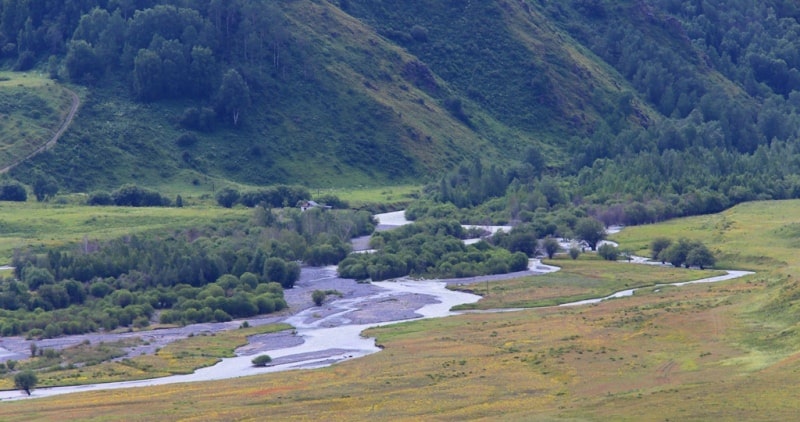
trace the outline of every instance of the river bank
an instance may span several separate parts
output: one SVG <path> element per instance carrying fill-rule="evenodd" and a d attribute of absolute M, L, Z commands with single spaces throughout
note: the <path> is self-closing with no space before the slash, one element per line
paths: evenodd
<path fill-rule="evenodd" d="M 30 397 L 41 397 L 84 391 L 139 387 L 178 383 L 216 380 L 288 370 L 320 367 L 378 352 L 374 339 L 363 338 L 360 333 L 368 328 L 412 319 L 442 317 L 455 314 L 449 310 L 455 305 L 477 302 L 480 296 L 446 289 L 448 284 L 467 284 L 506 279 L 557 271 L 558 267 L 544 265 L 539 260 L 531 259 L 528 270 L 509 274 L 445 280 L 412 280 L 407 278 L 375 283 L 358 283 L 353 280 L 338 278 L 335 267 L 303 267 L 300 278 L 293 288 L 283 292 L 290 309 L 281 314 L 246 319 L 249 325 L 259 325 L 282 322 L 292 325 L 295 330 L 249 337 L 249 344 L 238 349 L 234 358 L 224 359 L 216 365 L 200 369 L 191 374 L 136 381 L 36 389 Z M 205 334 L 238 328 L 245 320 L 225 323 L 199 324 L 168 329 L 118 333 L 97 333 L 35 341 L 39 348 L 62 348 L 88 341 L 92 343 L 107 342 L 136 337 L 148 344 L 129 349 L 128 356 L 154 352 L 158 347 L 189 336 Z M 31 342 L 22 338 L 3 338 L 0 360 L 26 358 Z M 315 306 L 311 299 L 311 292 L 318 290 L 336 290 L 342 297 L 329 296 L 322 306 Z M 392 213 L 386 217 L 377 216 L 384 228 L 408 224 L 402 214 Z M 256 368 L 251 364 L 252 357 L 266 352 L 274 359 L 268 368 Z M 576 306 L 634 294 L 631 290 L 617 293 L 610 296 L 567 304 Z M 29 397 L 18 391 L 0 392 L 0 399 L 16 399 Z M 739 272 L 727 276 L 698 280 L 689 283 L 720 281 L 747 274 Z"/>
<path fill-rule="evenodd" d="M 252 337 L 248 345 L 237 350 L 237 357 L 224 359 L 216 365 L 198 370 L 192 374 L 172 376 L 147 380 L 36 389 L 32 391 L 31 398 L 85 391 L 140 387 L 188 382 L 208 381 L 280 371 L 326 366 L 380 351 L 372 339 L 362 337 L 359 333 L 370 327 L 417 318 L 429 318 L 453 315 L 450 309 L 457 304 L 475 302 L 481 298 L 475 295 L 448 290 L 445 282 L 401 280 L 360 285 L 352 281 L 350 296 L 335 300 L 320 307 L 310 306 L 280 320 L 295 326 L 294 331 Z M 251 362 L 254 355 L 267 352 L 273 359 L 272 364 L 265 368 L 254 367 Z M 323 279 L 338 286 L 348 281 L 335 277 L 335 270 L 330 268 L 312 269 L 331 276 Z M 18 399 L 29 397 L 18 391 L 0 391 L 0 399 Z M 184 330 L 199 329 L 199 325 L 183 327 Z M 208 329 L 224 329 L 220 327 L 202 327 Z"/>

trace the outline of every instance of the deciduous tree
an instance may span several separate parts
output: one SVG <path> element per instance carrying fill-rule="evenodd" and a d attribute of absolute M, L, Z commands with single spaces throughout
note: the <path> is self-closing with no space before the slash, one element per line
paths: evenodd
<path fill-rule="evenodd" d="M 578 238 L 586 242 L 592 251 L 596 250 L 597 244 L 606 237 L 606 233 L 605 228 L 601 222 L 592 218 L 583 218 L 577 222 L 575 229 L 575 233 Z"/>
<path fill-rule="evenodd" d="M 230 69 L 225 73 L 217 95 L 217 108 L 220 113 L 231 118 L 234 126 L 238 125 L 241 113 L 251 104 L 250 93 L 249 87 L 240 74 L 235 69 Z"/>
<path fill-rule="evenodd" d="M 555 238 L 547 237 L 542 243 L 543 249 L 550 260 L 556 254 L 561 248 L 559 242 Z"/>
<path fill-rule="evenodd" d="M 26 392 L 29 395 L 31 395 L 31 390 L 38 384 L 38 379 L 35 373 L 29 370 L 25 370 L 16 374 L 14 378 L 15 387 Z"/>

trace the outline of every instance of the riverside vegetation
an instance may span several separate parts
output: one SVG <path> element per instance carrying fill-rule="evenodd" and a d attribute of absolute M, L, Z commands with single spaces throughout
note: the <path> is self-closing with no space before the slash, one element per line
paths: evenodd
<path fill-rule="evenodd" d="M 278 215 L 262 207 L 257 207 L 250 221 L 216 226 L 195 227 L 166 234 L 140 234 L 104 241 L 84 240 L 72 248 L 37 251 L 30 249 L 16 250 L 12 263 L 16 269 L 14 279 L 7 280 L 2 289 L 3 322 L 0 331 L 4 336 L 26 334 L 32 337 L 54 337 L 64 334 L 78 334 L 101 329 L 112 330 L 120 326 L 147 327 L 158 310 L 158 321 L 165 324 L 222 321 L 279 311 L 284 308 L 283 289 L 292 287 L 301 272 L 297 259 L 313 265 L 337 264 L 349 252 L 349 237 L 371 233 L 374 226 L 369 213 L 343 210 L 326 212 L 285 209 Z"/>
<path fill-rule="evenodd" d="M 756 269 L 757 275 L 721 283 L 639 290 L 634 296 L 593 306 L 560 308 L 554 307 L 508 313 L 473 314 L 387 326 L 369 331 L 384 348 L 383 352 L 323 369 L 274 374 L 216 382 L 90 393 L 38 400 L 35 415 L 27 403 L 4 403 L 0 413 L 9 420 L 66 415 L 75 419 L 110 415 L 122 408 L 132 417 L 258 417 L 268 405 L 274 417 L 333 417 L 345 411 L 355 420 L 453 416 L 473 419 L 487 414 L 522 420 L 532 418 L 583 420 L 664 418 L 789 419 L 798 411 L 791 389 L 798 339 L 793 333 L 797 320 L 794 307 L 786 305 L 794 299 L 790 274 L 796 271 L 791 235 L 798 201 L 746 203 L 719 214 L 630 228 L 613 237 L 621 244 L 646 253 L 654 237 L 686 238 L 705 241 L 726 265 Z M 527 282 L 515 280 L 490 283 L 487 306 L 521 306 L 516 300 L 522 292 L 543 305 L 555 297 L 576 295 L 604 284 L 597 280 L 626 280 L 630 286 L 681 280 L 684 270 L 649 267 L 591 259 L 585 253 L 578 260 L 558 259 L 555 264 L 564 264 L 564 285 L 531 279 L 528 289 L 513 287 Z M 158 393 L 160 401 L 146 400 Z"/>
<path fill-rule="evenodd" d="M 296 197 L 270 201 L 279 184 L 313 186 L 320 201 L 335 189 L 393 183 L 426 184 L 407 212 L 419 225 L 375 238 L 376 255 L 346 258 L 342 269 L 352 277 L 443 276 L 511 271 L 554 236 L 582 240 L 592 250 L 598 240 L 593 225 L 660 223 L 623 231 L 619 252 L 604 246 L 605 257 L 620 252 L 648 255 L 655 238 L 673 239 L 661 259 L 758 270 L 760 275 L 712 287 L 666 288 L 585 310 L 543 310 L 511 315 L 469 316 L 372 330 L 389 352 L 290 379 L 285 375 L 250 380 L 158 389 L 166 403 L 142 408 L 132 394 L 87 395 L 87 400 L 126 401 L 133 415 L 237 417 L 254 414 L 252 403 L 269 404 L 277 416 L 333 417 L 346 408 L 354 418 L 528 416 L 533 403 L 543 418 L 616 419 L 643 414 L 674 418 L 787 419 L 798 411 L 788 389 L 797 345 L 793 246 L 797 233 L 789 202 L 749 202 L 800 197 L 797 151 L 800 10 L 790 1 L 579 0 L 568 2 L 452 2 L 331 0 L 194 2 L 164 0 L 141 2 L 82 0 L 49 3 L 9 0 L 0 5 L 0 67 L 19 71 L 0 78 L 1 161 L 15 162 L 44 141 L 68 110 L 66 85 L 82 96 L 81 111 L 55 147 L 22 162 L 0 180 L 2 204 L 2 254 L 19 265 L 3 285 L 3 332 L 42 336 L 109 328 L 137 329 L 148 324 L 220 320 L 279 307 L 282 288 L 291 284 L 295 258 L 319 264 L 340 262 L 347 255 L 349 237 L 371 231 L 369 212 L 303 213 L 292 210 Z M 573 248 L 574 261 L 564 261 L 564 291 L 525 289 L 525 280 L 484 285 L 488 303 L 546 304 L 595 292 L 598 273 L 639 286 L 654 277 L 683 278 L 662 268 L 636 279 L 614 264 L 592 259 Z M 514 224 L 515 230 L 467 247 L 456 227 L 464 224 Z M 57 409 L 38 414 L 85 418 L 114 409 L 52 400 Z M 21 405 L 3 404 L 4 419 L 31 417 Z M 399 205 L 384 194 L 383 209 Z"/>

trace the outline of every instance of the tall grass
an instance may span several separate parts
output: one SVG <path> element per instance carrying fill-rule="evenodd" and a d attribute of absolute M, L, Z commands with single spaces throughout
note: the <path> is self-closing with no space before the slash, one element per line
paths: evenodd
<path fill-rule="evenodd" d="M 15 249 L 24 247 L 55 246 L 78 242 L 85 238 L 92 240 L 100 240 L 149 231 L 168 231 L 231 221 L 246 221 L 251 215 L 251 210 L 242 208 L 226 209 L 215 206 L 203 206 L 176 208 L 91 207 L 87 206 L 27 202 L 23 203 L 4 202 L 0 204 L 0 262 L 9 263 Z"/>

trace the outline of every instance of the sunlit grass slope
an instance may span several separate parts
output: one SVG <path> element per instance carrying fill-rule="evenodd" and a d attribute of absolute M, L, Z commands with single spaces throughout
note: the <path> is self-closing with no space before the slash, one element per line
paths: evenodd
<path fill-rule="evenodd" d="M 85 238 L 91 240 L 102 240 L 142 232 L 161 230 L 167 232 L 178 229 L 236 220 L 247 220 L 251 215 L 251 210 L 243 208 L 235 209 L 227 209 L 216 206 L 204 206 L 177 208 L 96 207 L 26 202 L 27 203 L 0 202 L 0 263 L 9 263 L 15 249 L 25 247 L 53 246 L 78 242 Z"/>
<path fill-rule="evenodd" d="M 16 163 L 29 155 L 49 141 L 64 120 L 72 103 L 72 97 L 66 89 L 47 78 L 37 73 L 0 72 L 0 170 Z"/>

